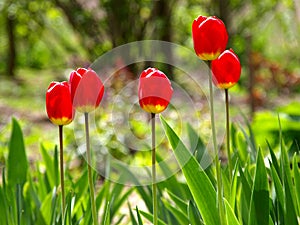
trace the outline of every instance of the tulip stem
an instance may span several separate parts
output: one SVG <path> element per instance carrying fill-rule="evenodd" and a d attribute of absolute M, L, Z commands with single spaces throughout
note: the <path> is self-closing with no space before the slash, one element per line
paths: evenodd
<path fill-rule="evenodd" d="M 157 194 L 156 175 L 156 156 L 155 131 L 155 113 L 151 113 L 152 135 L 152 186 L 153 210 L 153 225 L 157 225 L 158 224 L 158 220 L 157 203 Z"/>
<path fill-rule="evenodd" d="M 209 67 L 209 79 L 210 107 L 211 125 L 212 131 L 213 145 L 215 156 L 216 171 L 217 179 L 217 196 L 219 212 L 220 219 L 221 225 L 225 225 L 226 224 L 223 204 L 222 181 L 220 168 L 220 164 L 216 136 L 215 120 L 214 109 L 214 98 L 212 81 L 211 66 L 211 62 L 208 63 Z"/>
<path fill-rule="evenodd" d="M 226 114 L 226 135 L 227 153 L 228 160 L 229 172 L 229 179 L 231 183 L 232 177 L 232 171 L 233 171 L 231 158 L 230 147 L 230 135 L 229 118 L 229 102 L 228 93 L 228 89 L 225 89 L 225 96 Z"/>
<path fill-rule="evenodd" d="M 64 168 L 63 151 L 63 125 L 59 125 L 59 135 L 60 153 L 60 180 L 61 184 L 62 202 L 62 224 L 64 223 L 64 219 L 65 205 L 65 195 L 64 178 Z"/>
<path fill-rule="evenodd" d="M 88 179 L 90 192 L 90 196 L 91 206 L 92 212 L 93 224 L 96 225 L 98 224 L 97 220 L 97 216 L 95 203 L 94 194 L 94 188 L 92 175 L 91 160 L 90 144 L 89 133 L 89 120 L 88 115 L 90 115 L 86 112 L 84 113 L 85 119 L 85 123 L 86 141 L 86 151 L 87 161 L 88 175 Z"/>

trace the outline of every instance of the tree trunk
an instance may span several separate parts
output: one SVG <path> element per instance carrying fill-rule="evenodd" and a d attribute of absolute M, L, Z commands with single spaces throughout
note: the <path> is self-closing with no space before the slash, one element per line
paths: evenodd
<path fill-rule="evenodd" d="M 156 39 L 172 43 L 172 23 L 171 19 L 173 8 L 177 1 L 161 0 L 155 2 L 153 19 L 155 20 L 158 25 L 157 30 L 157 34 Z M 172 47 L 171 49 L 170 45 L 166 45 L 164 49 L 163 48 L 165 60 L 169 62 L 170 63 L 166 65 L 166 72 L 169 78 L 173 79 L 173 56 Z"/>
<path fill-rule="evenodd" d="M 8 43 L 8 50 L 7 69 L 7 75 L 12 76 L 12 77 L 15 76 L 16 58 L 16 50 L 15 31 L 15 22 L 13 18 L 9 15 L 7 13 L 6 20 L 6 24 Z"/>

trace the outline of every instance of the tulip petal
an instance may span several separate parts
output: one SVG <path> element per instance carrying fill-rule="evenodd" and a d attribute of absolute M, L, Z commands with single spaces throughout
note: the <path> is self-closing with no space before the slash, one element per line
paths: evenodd
<path fill-rule="evenodd" d="M 235 85 L 238 81 L 240 77 L 241 71 L 241 67 L 240 62 L 237 56 L 232 49 L 228 50 L 225 50 L 217 59 L 212 61 L 211 66 L 213 81 L 216 86 L 221 89 L 228 89 Z"/>
<path fill-rule="evenodd" d="M 104 87 L 102 82 L 96 72 L 91 69 L 80 68 L 75 71 L 72 71 L 70 75 L 71 92 L 72 100 L 74 106 L 78 111 L 83 112 L 90 112 L 94 110 L 98 107 L 102 99 L 104 92 Z"/>
<path fill-rule="evenodd" d="M 47 90 L 46 95 L 46 108 L 47 114 L 51 122 L 56 125 L 66 125 L 72 122 L 72 121 L 74 117 L 74 109 L 72 105 L 71 96 L 69 85 L 67 82 L 51 82 Z"/>
<path fill-rule="evenodd" d="M 226 28 L 223 22 L 218 18 L 214 16 L 210 17 L 199 16 L 199 17 L 195 19 L 192 25 L 192 34 L 194 46 L 194 49 L 198 57 L 203 60 L 213 60 L 217 58 L 226 48 L 228 40 L 228 36 Z"/>
<path fill-rule="evenodd" d="M 149 68 L 144 70 L 140 76 L 138 89 L 139 101 L 141 108 L 150 113 L 160 113 L 166 109 L 171 99 L 173 93 L 173 89 L 169 80 L 165 74 L 158 70 L 154 68 Z"/>

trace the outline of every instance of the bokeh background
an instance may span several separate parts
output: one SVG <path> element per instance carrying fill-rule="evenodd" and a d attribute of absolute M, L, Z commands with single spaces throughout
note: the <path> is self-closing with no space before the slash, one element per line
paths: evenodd
<path fill-rule="evenodd" d="M 9 136 L 11 116 L 17 117 L 22 123 L 26 137 L 26 145 L 33 150 L 39 147 L 39 141 L 50 146 L 56 138 L 55 127 L 48 121 L 45 111 L 45 92 L 51 80 L 67 80 L 70 71 L 78 67 L 87 67 L 104 54 L 117 47 L 131 42 L 145 40 L 158 40 L 170 42 L 183 46 L 193 51 L 193 45 L 191 35 L 191 24 L 198 15 L 215 15 L 223 20 L 228 30 L 229 36 L 228 48 L 233 48 L 240 58 L 242 66 L 242 74 L 240 82 L 231 90 L 232 116 L 240 121 L 249 121 L 255 133 L 259 145 L 266 146 L 266 138 L 272 146 L 278 145 L 278 114 L 281 120 L 284 139 L 290 145 L 300 144 L 300 2 L 296 0 L 247 0 L 202 0 L 98 0 L 0 0 L 0 155 L 1 161 L 7 153 L 6 145 Z M 159 67 L 173 80 L 180 84 L 178 69 L 166 64 L 160 65 L 153 62 L 145 62 L 125 66 L 116 72 L 110 88 L 114 91 L 122 90 L 128 81 L 136 79 L 143 68 L 150 65 Z M 130 153 L 130 149 L 121 150 L 114 134 L 107 134 L 105 128 L 110 115 L 105 113 L 105 107 L 102 108 L 100 117 L 101 121 L 98 132 L 102 133 L 107 141 L 105 148 L 109 150 L 119 150 L 115 157 L 123 158 Z M 136 119 L 132 129 L 145 136 L 148 128 L 143 128 Z M 69 149 L 73 147 L 73 127 L 66 128 Z M 117 68 L 124 63 L 122 59 L 115 62 Z M 172 49 L 164 57 L 173 57 Z M 191 88 L 185 83 L 185 90 L 193 90 L 191 84 Z"/>

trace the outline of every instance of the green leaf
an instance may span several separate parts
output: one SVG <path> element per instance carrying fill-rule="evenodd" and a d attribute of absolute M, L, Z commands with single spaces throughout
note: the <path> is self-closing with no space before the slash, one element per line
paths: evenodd
<path fill-rule="evenodd" d="M 56 192 L 57 190 L 55 187 L 52 192 L 53 193 L 48 193 L 48 194 L 43 200 L 40 210 L 44 221 L 49 225 L 54 225 L 55 223 L 56 214 L 57 202 L 57 196 Z"/>
<path fill-rule="evenodd" d="M 15 198 L 15 193 L 12 188 L 8 187 L 8 184 L 6 183 L 5 168 L 6 167 L 3 167 L 2 172 L 2 194 L 3 202 L 0 196 L 0 199 L 3 204 L 5 211 L 1 211 L 1 216 L 2 214 L 4 219 L 6 215 L 6 223 L 4 224 L 8 225 L 12 224 L 13 225 L 17 224 L 16 217 L 17 219 L 16 210 L 16 202 L 14 198 Z M 0 188 L 1 190 L 1 185 Z"/>
<path fill-rule="evenodd" d="M 274 225 L 274 223 L 272 219 L 271 215 L 269 215 L 269 225 Z"/>
<path fill-rule="evenodd" d="M 210 180 L 195 158 L 191 154 L 191 153 L 185 146 L 179 138 L 174 131 L 168 124 L 162 116 L 161 119 L 166 134 L 173 149 L 176 158 L 181 168 L 186 179 L 188 185 L 194 198 L 205 224 L 214 225 L 220 225 L 219 213 L 217 207 L 216 192 Z"/>
<path fill-rule="evenodd" d="M 0 224 L 7 224 L 8 207 L 6 205 L 6 201 L 3 191 L 2 187 L 0 185 L 0 212 L 2 212 L 0 218 Z"/>
<path fill-rule="evenodd" d="M 163 159 L 159 154 L 159 152 L 156 153 L 157 166 L 160 168 L 164 175 L 167 179 L 159 183 L 158 184 L 159 188 L 163 189 L 167 188 L 166 189 L 178 195 L 182 195 L 182 194 L 184 191 L 181 186 L 178 182 L 174 173 L 169 166 Z"/>
<path fill-rule="evenodd" d="M 120 194 L 115 196 L 113 200 L 114 203 L 111 208 L 111 218 L 116 214 L 121 207 L 123 203 L 127 200 L 129 196 L 132 192 L 135 189 L 131 188 L 124 193 L 119 192 L 121 193 Z M 122 189 L 124 190 L 124 185 L 122 185 Z M 118 185 L 117 183 L 116 185 Z"/>
<path fill-rule="evenodd" d="M 297 157 L 296 153 L 293 158 L 293 167 L 294 177 L 295 185 L 295 189 L 299 191 L 296 191 L 297 200 L 298 212 L 298 217 L 300 213 L 300 211 L 299 213 L 300 209 L 300 190 L 299 192 L 300 188 L 300 173 L 298 165 Z"/>
<path fill-rule="evenodd" d="M 231 123 L 230 133 L 232 146 L 232 147 L 235 152 L 237 149 L 236 134 L 237 136 L 237 129 L 234 123 Z"/>
<path fill-rule="evenodd" d="M 190 145 L 192 154 L 196 157 L 197 161 L 200 163 L 203 156 L 205 152 L 206 148 L 202 140 L 197 133 L 190 124 L 187 124 L 188 138 L 189 136 Z"/>
<path fill-rule="evenodd" d="M 269 201 L 268 180 L 267 173 L 262 154 L 261 150 L 258 151 L 257 157 L 256 168 L 253 187 L 252 190 L 251 200 L 250 205 L 249 220 L 248 224 L 251 225 L 269 225 Z"/>
<path fill-rule="evenodd" d="M 280 174 L 281 176 L 279 164 L 275 154 L 273 150 L 268 141 L 267 142 L 267 143 L 270 153 L 272 161 L 272 165 L 273 164 L 275 169 L 276 169 L 277 174 L 281 180 Z"/>
<path fill-rule="evenodd" d="M 226 212 L 227 222 L 228 225 L 240 225 L 240 224 L 234 213 L 234 212 L 229 203 L 225 198 L 224 200 Z"/>
<path fill-rule="evenodd" d="M 189 224 L 189 220 L 186 211 L 185 213 L 180 210 L 180 209 L 176 207 L 171 205 L 170 203 L 165 200 L 163 200 L 164 205 L 173 215 L 180 224 Z"/>
<path fill-rule="evenodd" d="M 149 193 L 145 187 L 141 185 L 139 181 L 136 177 L 128 168 L 125 164 L 121 163 L 112 163 L 112 168 L 115 168 L 123 172 L 122 173 L 120 176 L 121 179 L 122 177 L 122 182 L 129 181 L 127 182 L 132 181 L 136 186 L 136 188 L 138 192 L 142 198 L 146 205 L 148 210 L 150 211 L 154 210 L 152 208 L 152 201 L 151 190 Z"/>
<path fill-rule="evenodd" d="M 101 206 L 108 194 L 107 194 L 110 187 L 110 182 L 109 180 L 105 180 L 104 184 L 101 187 L 101 188 L 96 197 L 96 208 L 98 211 L 101 207 Z M 87 190 L 87 186 L 84 190 L 86 191 Z M 87 185 L 87 182 L 84 183 Z M 84 196 L 83 197 L 84 199 Z"/>
<path fill-rule="evenodd" d="M 144 216 L 145 218 L 151 222 L 153 221 L 153 215 L 149 213 L 139 210 L 140 214 Z M 165 222 L 160 219 L 158 219 L 158 225 L 167 225 Z"/>
<path fill-rule="evenodd" d="M 127 205 L 128 204 L 129 213 L 131 221 L 131 224 L 134 225 L 138 225 L 138 223 L 135 218 L 131 209 L 130 203 L 128 201 Z"/>
<path fill-rule="evenodd" d="M 172 199 L 176 206 L 178 208 L 184 213 L 188 212 L 187 211 L 187 208 L 188 206 L 186 202 L 171 192 L 167 190 L 167 192 L 169 195 L 171 199 Z"/>
<path fill-rule="evenodd" d="M 106 205 L 105 210 L 104 220 L 103 225 L 110 225 L 110 203 L 109 201 Z"/>
<path fill-rule="evenodd" d="M 21 224 L 23 211 L 24 210 L 22 206 L 23 198 L 22 193 L 22 189 L 23 189 L 20 184 L 17 184 L 16 187 L 16 196 L 17 208 L 17 212 L 18 224 Z"/>
<path fill-rule="evenodd" d="M 242 163 L 242 165 L 246 164 L 246 162 L 249 156 L 248 149 L 248 147 L 245 139 L 241 132 L 237 132 L 236 134 L 236 138 L 234 139 L 236 139 L 237 151 L 239 157 L 238 157 Z"/>
<path fill-rule="evenodd" d="M 55 173 L 54 162 L 48 152 L 41 143 L 41 147 L 40 147 L 43 160 L 45 164 L 46 170 L 46 174 L 50 184 L 51 188 L 58 185 L 56 182 L 57 179 L 56 178 Z"/>
<path fill-rule="evenodd" d="M 257 150 L 253 134 L 252 130 L 249 124 L 247 122 L 250 134 L 249 136 L 246 131 L 245 131 L 243 127 L 240 126 L 240 130 L 241 130 L 248 145 L 246 149 L 244 150 L 248 150 L 249 146 L 250 148 L 250 155 L 251 161 L 254 161 L 257 153 Z"/>
<path fill-rule="evenodd" d="M 214 174 L 211 168 L 211 161 L 212 161 L 211 157 L 207 152 L 206 146 L 204 144 L 201 138 L 190 124 L 187 124 L 187 128 L 189 140 L 190 144 L 191 152 L 202 167 L 208 176 L 215 187 L 216 181 L 216 179 Z"/>
<path fill-rule="evenodd" d="M 285 224 L 294 225 L 298 225 L 296 211 L 297 204 L 296 201 L 297 201 L 294 187 L 291 174 L 290 163 L 288 159 L 288 155 L 286 149 L 282 144 L 281 147 L 281 166 L 283 181 L 284 192 L 285 200 Z"/>
<path fill-rule="evenodd" d="M 240 205 L 239 205 L 242 215 L 241 217 L 246 225 L 247 221 L 248 222 L 249 211 L 251 198 L 251 188 L 252 184 L 249 184 L 248 180 L 247 180 L 242 168 L 239 165 L 240 183 L 242 184 L 241 193 L 241 198 Z M 245 172 L 247 171 L 246 169 Z"/>
<path fill-rule="evenodd" d="M 26 180 L 28 165 L 24 142 L 23 137 L 22 131 L 19 124 L 15 118 L 13 118 L 12 121 L 12 131 L 10 140 L 9 145 L 9 149 L 7 165 L 7 175 L 8 183 L 11 187 L 15 187 L 16 184 L 23 184 Z"/>
<path fill-rule="evenodd" d="M 284 192 L 282 184 L 280 180 L 279 176 L 275 167 L 272 162 L 271 167 L 271 171 L 272 179 L 274 184 L 276 196 L 276 201 L 277 199 L 280 209 L 280 210 L 283 214 L 284 204 L 285 206 L 284 197 Z"/>
<path fill-rule="evenodd" d="M 138 206 L 136 206 L 136 211 L 138 219 L 138 225 L 143 225 L 143 224 L 139 211 Z"/>
<path fill-rule="evenodd" d="M 42 182 L 38 182 L 37 187 L 37 191 L 39 198 L 39 199 L 44 200 L 46 197 L 48 193 L 47 191 L 46 182 L 43 180 L 45 180 L 44 175 L 41 171 L 37 162 L 37 180 L 41 181 Z"/>
<path fill-rule="evenodd" d="M 238 180 L 239 171 L 238 169 L 239 161 L 237 161 L 234 168 L 232 181 L 231 186 L 231 191 L 230 204 L 232 208 L 235 208 L 235 206 L 237 195 L 236 195 L 238 188 L 239 183 Z"/>
<path fill-rule="evenodd" d="M 194 202 L 190 200 L 188 206 L 188 217 L 190 221 L 190 224 L 193 225 L 203 225 L 203 222 L 199 213 L 198 209 L 197 209 L 195 204 Z"/>
<path fill-rule="evenodd" d="M 55 184 L 57 187 L 60 181 L 59 180 L 60 175 L 59 172 L 59 165 L 58 154 L 58 150 L 57 145 L 55 145 L 54 152 L 53 162 L 54 172 Z"/>

